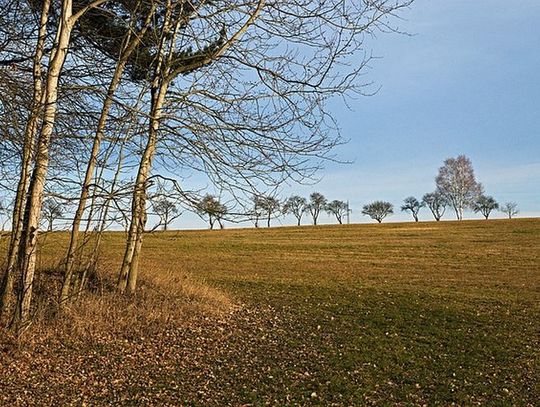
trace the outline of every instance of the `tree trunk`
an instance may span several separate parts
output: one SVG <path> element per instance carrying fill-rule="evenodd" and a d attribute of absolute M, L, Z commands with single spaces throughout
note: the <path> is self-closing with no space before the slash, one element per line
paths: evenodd
<path fill-rule="evenodd" d="M 47 24 L 50 6 L 50 0 L 44 0 L 42 7 L 37 44 L 33 60 L 33 96 L 30 114 L 25 130 L 22 155 L 21 172 L 18 183 L 13 212 L 12 221 L 11 237 L 7 257 L 7 264 L 1 286 L 0 313 L 0 317 L 10 308 L 13 301 L 13 290 L 15 266 L 18 256 L 18 251 L 22 235 L 22 225 L 24 216 L 25 200 L 29 185 L 34 145 L 39 126 L 40 114 L 42 108 L 44 95 L 43 88 L 41 63 L 43 58 L 45 40 L 47 33 Z"/>
<path fill-rule="evenodd" d="M 18 301 L 18 310 L 14 322 L 16 330 L 20 333 L 29 318 L 36 259 L 37 239 L 45 179 L 48 170 L 50 141 L 56 119 L 59 77 L 67 54 L 73 23 L 71 19 L 72 13 L 72 0 L 64 0 L 62 14 L 57 33 L 55 47 L 51 53 L 49 68 L 47 74 L 45 103 L 43 117 L 43 125 L 38 140 L 36 159 L 29 187 L 22 230 L 21 248 L 19 252 L 23 259 L 20 263 L 21 277 L 21 283 Z"/>
<path fill-rule="evenodd" d="M 99 153 L 110 111 L 114 100 L 113 98 L 119 85 L 128 60 L 131 55 L 139 44 L 141 39 L 144 35 L 148 28 L 155 9 L 155 5 L 153 5 L 149 13 L 142 29 L 132 38 L 130 33 L 126 39 L 125 45 L 118 61 L 106 95 L 98 122 L 89 159 L 87 163 L 87 166 L 77 208 L 72 225 L 69 247 L 67 253 L 63 284 L 60 299 L 60 307 L 68 300 L 73 271 L 75 256 L 79 249 L 78 245 L 81 220 L 83 216 Z"/>

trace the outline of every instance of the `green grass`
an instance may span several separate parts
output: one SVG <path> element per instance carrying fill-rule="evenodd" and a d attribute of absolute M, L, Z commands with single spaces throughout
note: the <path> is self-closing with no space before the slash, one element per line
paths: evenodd
<path fill-rule="evenodd" d="M 242 308 L 225 317 L 210 317 L 199 324 L 193 321 L 175 340 L 175 356 L 160 348 L 165 356 L 159 361 L 143 361 L 154 375 L 150 383 L 137 377 L 137 364 L 130 373 L 132 385 L 96 395 L 88 394 L 87 401 L 101 403 L 119 400 L 134 404 L 143 394 L 152 404 L 239 405 L 423 405 L 537 405 L 540 398 L 540 219 L 391 224 L 154 233 L 145 238 L 142 280 L 166 271 L 188 275 L 224 292 Z M 108 267 L 114 270 L 122 250 L 120 234 L 110 233 L 106 240 Z M 41 263 L 54 262 L 58 254 L 50 254 L 64 236 L 49 237 Z M 120 353 L 119 362 L 126 370 L 125 354 L 105 341 L 104 353 Z"/>

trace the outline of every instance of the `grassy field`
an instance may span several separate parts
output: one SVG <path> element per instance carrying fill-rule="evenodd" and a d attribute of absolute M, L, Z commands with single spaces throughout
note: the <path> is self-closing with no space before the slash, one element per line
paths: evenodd
<path fill-rule="evenodd" d="M 17 350 L 5 332 L 0 355 L 0 403 L 6 404 L 173 405 L 538 405 L 540 396 L 540 219 L 414 223 L 153 233 L 145 241 L 141 291 L 135 301 L 117 300 L 109 292 L 109 274 L 114 277 L 122 250 L 121 234 L 110 233 L 106 238 L 106 250 L 94 293 L 87 295 L 71 313 L 49 324 L 39 323 L 29 331 L 24 347 Z M 66 236 L 58 232 L 44 237 L 41 257 L 41 279 L 55 281 L 53 269 L 63 253 Z M 47 306 L 38 311 L 47 319 Z"/>

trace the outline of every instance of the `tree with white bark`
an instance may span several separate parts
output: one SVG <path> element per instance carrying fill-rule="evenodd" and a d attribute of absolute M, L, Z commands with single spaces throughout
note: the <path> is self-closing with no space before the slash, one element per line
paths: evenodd
<path fill-rule="evenodd" d="M 443 166 L 439 168 L 439 172 L 435 180 L 438 192 L 447 200 L 454 210 L 458 220 L 462 220 L 465 209 L 472 207 L 475 201 L 483 192 L 483 186 L 476 180 L 471 160 L 463 154 L 455 158 L 449 158 L 445 160 Z"/>
<path fill-rule="evenodd" d="M 262 0 L 250 0 L 242 3 L 168 0 L 61 0 L 12 1 L 18 6 L 6 11 L 0 3 L 0 66 L 11 69 L 0 77 L 0 100 L 5 94 L 16 95 L 14 84 L 20 84 L 26 96 L 24 104 L 16 96 L 1 106 L 22 116 L 22 128 L 14 139 L 2 135 L 2 147 L 16 141 L 20 159 L 13 167 L 19 169 L 12 214 L 12 229 L 2 281 L 0 312 L 15 310 L 10 319 L 19 334 L 28 326 L 36 265 L 39 226 L 46 183 L 51 179 L 51 165 L 66 158 L 55 145 L 74 143 L 78 152 L 73 178 L 82 178 L 66 259 L 59 305 L 65 304 L 80 278 L 75 278 L 86 231 L 98 228 L 96 247 L 111 215 L 127 223 L 128 233 L 117 284 L 118 292 L 135 292 L 152 178 L 156 171 L 185 170 L 201 171 L 220 188 L 245 192 L 259 186 L 274 187 L 287 180 L 301 180 L 314 174 L 341 139 L 333 134 L 326 103 L 334 95 L 362 93 L 363 84 L 359 79 L 370 58 L 366 57 L 364 39 L 378 32 L 392 31 L 392 18 L 411 0 L 377 0 L 354 5 L 344 0 L 269 2 Z M 81 132 L 68 143 L 64 129 Z M 82 93 L 93 103 L 72 104 Z M 86 123 L 94 123 L 81 131 L 82 115 Z M 130 196 L 130 210 L 125 210 L 126 197 Z M 96 112 L 95 118 L 87 112 L 86 105 Z M 17 307 L 11 307 L 15 293 Z M 99 250 L 92 250 L 91 260 Z"/>

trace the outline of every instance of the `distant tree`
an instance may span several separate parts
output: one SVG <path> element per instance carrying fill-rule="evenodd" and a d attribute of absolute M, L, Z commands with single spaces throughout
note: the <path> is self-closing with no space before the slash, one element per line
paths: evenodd
<path fill-rule="evenodd" d="M 415 222 L 418 222 L 418 214 L 421 208 L 425 206 L 425 204 L 422 200 L 422 202 L 418 201 L 415 197 L 411 196 L 404 199 L 404 203 L 401 207 L 402 212 L 403 211 L 410 211 L 412 215 Z"/>
<path fill-rule="evenodd" d="M 393 206 L 391 203 L 384 201 L 377 201 L 363 206 L 362 214 L 369 216 L 374 219 L 381 223 L 383 219 L 389 215 L 393 214 Z"/>
<path fill-rule="evenodd" d="M 439 168 L 439 172 L 436 180 L 437 189 L 446 199 L 455 211 L 458 220 L 462 220 L 464 210 L 468 207 L 472 207 L 475 201 L 483 192 L 483 188 L 481 184 L 476 181 L 471 161 L 469 158 L 460 154 L 457 158 L 450 158 L 445 160 L 443 166 Z"/>
<path fill-rule="evenodd" d="M 282 211 L 284 215 L 290 214 L 294 215 L 297 220 L 297 225 L 300 226 L 302 217 L 304 213 L 308 210 L 307 205 L 307 201 L 305 198 L 295 195 L 288 198 L 284 203 L 282 207 Z"/>
<path fill-rule="evenodd" d="M 253 205 L 252 212 L 252 216 L 254 223 L 255 228 L 259 228 L 259 221 L 264 214 L 265 209 L 264 208 L 265 205 L 264 200 L 264 196 L 260 195 L 254 195 L 252 198 Z"/>
<path fill-rule="evenodd" d="M 201 199 L 196 208 L 198 213 L 201 217 L 207 217 L 211 229 L 213 230 L 216 220 L 222 230 L 224 226 L 222 221 L 226 214 L 228 210 L 226 206 L 219 201 L 215 196 L 208 194 Z"/>
<path fill-rule="evenodd" d="M 481 212 L 487 221 L 489 217 L 490 213 L 494 210 L 499 208 L 499 205 L 495 199 L 491 196 L 487 196 L 482 194 L 477 199 L 473 205 L 473 209 L 475 213 Z"/>
<path fill-rule="evenodd" d="M 63 204 L 52 198 L 46 198 L 43 202 L 43 204 L 41 216 L 43 220 L 48 224 L 47 229 L 49 232 L 53 230 L 53 225 L 55 221 L 59 219 L 63 216 L 64 212 Z"/>
<path fill-rule="evenodd" d="M 325 208 L 326 212 L 331 215 L 335 216 L 340 225 L 343 223 L 343 216 L 346 216 L 348 212 L 348 205 L 346 202 L 338 200 L 333 200 L 333 201 L 327 204 Z"/>
<path fill-rule="evenodd" d="M 161 197 L 154 200 L 153 207 L 154 211 L 159 218 L 159 222 L 154 229 L 156 229 L 160 226 L 163 226 L 163 230 L 167 231 L 170 223 L 181 215 L 176 205 L 171 201 L 164 197 Z"/>
<path fill-rule="evenodd" d="M 266 216 L 267 222 L 267 227 L 270 227 L 272 217 L 276 214 L 280 212 L 281 205 L 278 199 L 274 197 L 270 196 L 264 196 L 260 198 L 259 205 L 262 210 L 262 213 Z"/>
<path fill-rule="evenodd" d="M 308 209 L 312 217 L 314 225 L 317 225 L 317 221 L 321 211 L 325 209 L 327 203 L 327 199 L 321 193 L 317 192 L 313 192 L 310 196 L 310 201 L 308 205 Z"/>
<path fill-rule="evenodd" d="M 9 214 L 10 210 L 8 206 L 4 201 L 0 200 L 0 232 L 3 232 L 5 228 L 6 223 L 9 221 Z"/>
<path fill-rule="evenodd" d="M 504 213 L 508 216 L 509 219 L 512 219 L 513 216 L 518 214 L 519 212 L 517 203 L 513 202 L 506 202 L 505 204 L 500 207 L 500 211 Z"/>
<path fill-rule="evenodd" d="M 425 203 L 432 213 L 436 221 L 440 221 L 445 212 L 448 203 L 446 199 L 439 191 L 437 191 L 430 193 L 426 193 L 423 197 L 422 201 Z"/>

